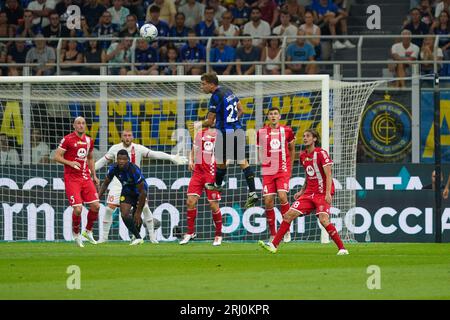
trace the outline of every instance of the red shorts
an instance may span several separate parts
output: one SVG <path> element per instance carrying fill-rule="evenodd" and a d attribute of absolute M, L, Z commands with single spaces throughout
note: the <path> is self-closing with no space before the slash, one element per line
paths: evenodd
<path fill-rule="evenodd" d="M 221 200 L 221 196 L 219 191 L 214 191 L 205 189 L 206 182 L 207 183 L 215 183 L 215 177 L 208 174 L 197 172 L 199 171 L 194 171 L 194 172 L 191 178 L 188 186 L 187 195 L 194 195 L 200 197 L 204 190 L 206 191 L 207 199 L 210 201 L 217 201 Z"/>
<path fill-rule="evenodd" d="M 78 177 L 68 176 L 64 176 L 65 186 L 65 192 L 71 206 L 78 206 L 84 203 L 91 203 L 99 200 L 98 194 L 94 182 L 90 179 L 86 180 L 82 178 Z"/>
<path fill-rule="evenodd" d="M 325 194 L 314 194 L 308 193 L 310 194 L 304 194 L 292 204 L 290 208 L 304 215 L 309 215 L 314 209 L 317 216 L 320 212 L 324 212 L 330 215 L 330 205 L 325 200 Z"/>
<path fill-rule="evenodd" d="M 281 174 L 277 174 L 279 175 L 263 175 L 263 196 L 270 195 L 276 195 L 278 190 L 279 191 L 289 192 L 289 180 L 290 180 L 289 176 Z"/>

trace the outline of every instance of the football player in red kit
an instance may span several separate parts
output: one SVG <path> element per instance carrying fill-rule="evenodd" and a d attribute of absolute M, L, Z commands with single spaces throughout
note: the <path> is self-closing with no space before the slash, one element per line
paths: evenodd
<path fill-rule="evenodd" d="M 280 125 L 279 122 L 281 117 L 279 108 L 275 107 L 271 107 L 268 111 L 267 117 L 269 121 L 269 124 L 258 130 L 257 142 L 262 169 L 263 185 L 263 194 L 265 206 L 266 219 L 268 224 L 272 241 L 276 234 L 276 223 L 274 207 L 275 200 L 275 196 L 278 195 L 280 204 L 281 214 L 284 215 L 290 208 L 287 194 L 289 191 L 289 182 L 292 170 L 295 150 L 295 136 L 291 127 Z M 288 231 L 284 237 L 284 242 L 290 242 L 290 234 Z"/>
<path fill-rule="evenodd" d="M 180 242 L 181 245 L 186 244 L 192 239 L 196 237 L 195 228 L 195 221 L 197 214 L 197 210 L 196 205 L 201 194 L 205 191 L 212 211 L 212 215 L 215 226 L 215 237 L 213 243 L 214 247 L 221 245 L 222 239 L 222 216 L 218 202 L 221 198 L 220 191 L 216 190 L 208 190 L 204 184 L 215 182 L 216 166 L 216 160 L 214 154 L 217 132 L 215 128 L 207 127 L 199 131 L 196 135 L 190 157 L 189 162 L 189 170 L 193 172 L 190 181 L 187 192 L 187 232 L 184 237 Z"/>
<path fill-rule="evenodd" d="M 83 203 L 89 204 L 88 220 L 85 231 L 81 235 L 93 244 L 96 244 L 92 232 L 93 224 L 97 219 L 100 206 L 98 195 L 95 184 L 98 185 L 99 181 L 95 173 L 93 152 L 94 144 L 94 140 L 85 134 L 86 128 L 86 120 L 82 117 L 78 117 L 74 120 L 73 127 L 75 131 L 67 135 L 62 139 L 54 157 L 54 161 L 64 164 L 64 179 L 66 195 L 73 209 L 72 220 L 72 226 L 73 236 L 78 246 L 83 247 L 82 240 L 80 236 L 80 226 Z"/>
<path fill-rule="evenodd" d="M 334 192 L 334 186 L 332 178 L 331 167 L 333 163 L 327 152 L 316 145 L 320 145 L 320 138 L 317 132 L 312 129 L 307 129 L 303 135 L 303 142 L 306 147 L 300 154 L 300 161 L 305 170 L 306 174 L 305 182 L 301 190 L 294 195 L 295 201 L 289 210 L 283 217 L 283 221 L 274 239 L 270 242 L 266 243 L 259 241 L 260 246 L 272 253 L 276 253 L 279 244 L 285 233 L 289 230 L 291 222 L 299 216 L 308 215 L 314 210 L 320 222 L 337 246 L 339 250 L 337 254 L 342 255 L 348 254 L 338 233 L 334 225 L 330 223 L 329 216 L 332 199 Z"/>

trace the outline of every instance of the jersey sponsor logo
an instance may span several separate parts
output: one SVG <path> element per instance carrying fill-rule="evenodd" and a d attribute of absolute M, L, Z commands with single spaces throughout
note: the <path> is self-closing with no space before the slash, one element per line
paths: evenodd
<path fill-rule="evenodd" d="M 211 152 L 213 150 L 214 146 L 212 142 L 210 141 L 205 141 L 204 144 L 204 150 L 207 151 Z"/>
<path fill-rule="evenodd" d="M 120 201 L 124 201 L 125 200 L 125 196 L 121 196 L 120 199 Z"/>
<path fill-rule="evenodd" d="M 86 158 L 87 154 L 87 150 L 85 148 L 82 148 L 78 149 L 77 153 L 77 157 L 81 159 L 82 159 Z"/>
<path fill-rule="evenodd" d="M 272 139 L 270 142 L 271 149 L 272 149 L 276 150 L 280 148 L 281 146 L 280 140 L 276 139 Z"/>
<path fill-rule="evenodd" d="M 360 131 L 360 135 L 365 151 L 373 158 L 383 161 L 389 161 L 402 158 L 411 148 L 411 114 L 405 106 L 398 102 L 392 101 L 390 96 L 386 94 L 383 100 L 376 101 L 367 107 L 364 112 L 362 118 L 362 123 Z"/>
<path fill-rule="evenodd" d="M 309 165 L 308 165 L 306 169 L 306 173 L 311 177 L 315 175 L 315 171 L 313 167 Z"/>

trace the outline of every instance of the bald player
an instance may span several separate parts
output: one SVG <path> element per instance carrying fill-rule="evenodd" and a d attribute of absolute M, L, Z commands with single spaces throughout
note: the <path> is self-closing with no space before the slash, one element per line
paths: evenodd
<path fill-rule="evenodd" d="M 162 152 L 151 150 L 144 146 L 133 142 L 133 133 L 129 130 L 124 130 L 121 135 L 121 143 L 111 146 L 111 147 L 104 156 L 95 163 L 95 170 L 97 171 L 106 165 L 111 162 L 116 162 L 117 158 L 117 153 L 124 148 L 128 153 L 131 162 L 140 168 L 142 158 L 144 157 L 163 160 L 169 160 L 178 165 L 184 165 L 188 163 L 188 159 L 186 157 L 177 155 L 172 155 Z M 107 206 L 105 210 L 105 215 L 103 221 L 103 233 L 98 243 L 106 242 L 108 237 L 112 222 L 112 215 L 114 211 L 120 204 L 120 198 L 122 189 L 122 185 L 116 177 L 114 177 L 109 185 L 109 191 L 107 199 Z M 144 222 L 148 231 L 150 240 L 153 244 L 158 242 L 154 233 L 154 220 L 147 202 L 146 200 L 143 210 Z"/>
<path fill-rule="evenodd" d="M 92 138 L 86 135 L 86 120 L 82 117 L 77 117 L 73 123 L 74 131 L 63 138 L 60 143 L 56 151 L 54 158 L 55 161 L 64 164 L 64 179 L 66 195 L 73 209 L 72 218 L 72 228 L 74 240 L 79 247 L 84 247 L 80 232 L 81 215 L 84 202 L 89 205 L 88 219 L 85 232 L 84 230 L 81 235 L 92 244 L 96 244 L 92 231 L 94 222 L 98 219 L 99 205 L 99 199 L 95 184 L 98 185 L 99 181 L 95 173 L 93 152 L 94 142 Z"/>

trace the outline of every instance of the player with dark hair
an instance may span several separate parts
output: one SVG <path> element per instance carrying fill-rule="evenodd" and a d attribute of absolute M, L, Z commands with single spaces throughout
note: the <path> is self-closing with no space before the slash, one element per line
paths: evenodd
<path fill-rule="evenodd" d="M 272 241 L 276 234 L 276 223 L 274 207 L 275 197 L 278 194 L 282 216 L 289 210 L 288 194 L 289 190 L 289 183 L 294 159 L 295 147 L 295 136 L 291 127 L 282 125 L 279 122 L 281 118 L 280 109 L 276 107 L 271 107 L 268 111 L 267 117 L 269 121 L 269 124 L 258 130 L 257 141 L 257 146 L 259 146 L 259 154 L 262 168 L 263 184 L 263 196 L 264 200 L 266 217 Z M 290 233 L 286 232 L 284 239 L 285 243 L 290 241 Z"/>
<path fill-rule="evenodd" d="M 218 129 L 217 135 L 221 134 L 221 139 L 218 140 L 216 152 L 220 149 L 224 153 L 216 158 L 217 164 L 215 183 L 208 183 L 205 185 L 208 190 L 220 190 L 227 170 L 227 160 L 236 160 L 243 171 L 249 189 L 249 193 L 245 208 L 253 207 L 258 199 L 256 192 L 254 177 L 254 172 L 245 158 L 245 134 L 240 118 L 243 113 L 242 107 L 238 98 L 230 89 L 220 86 L 218 78 L 216 73 L 206 73 L 201 76 L 201 87 L 203 92 L 212 94 L 209 103 L 209 108 L 206 120 L 203 123 L 203 127 L 211 127 L 215 124 L 216 129 Z"/>
<path fill-rule="evenodd" d="M 221 198 L 220 192 L 216 190 L 209 190 L 205 188 L 205 183 L 214 183 L 215 179 L 216 166 L 216 162 L 214 153 L 214 149 L 216 141 L 216 129 L 209 127 L 202 130 L 197 133 L 194 142 L 189 161 L 189 168 L 192 172 L 192 176 L 190 180 L 187 192 L 187 232 L 184 237 L 180 242 L 181 245 L 188 243 L 192 239 L 196 237 L 195 230 L 195 221 L 197 214 L 197 210 L 196 205 L 199 198 L 205 189 L 210 206 L 215 227 L 215 237 L 213 243 L 214 247 L 221 245 L 222 239 L 222 215 L 219 206 L 219 201 Z"/>
<path fill-rule="evenodd" d="M 283 217 L 283 221 L 274 239 L 267 243 L 259 241 L 259 245 L 270 252 L 276 253 L 278 245 L 285 234 L 290 228 L 291 222 L 299 216 L 308 215 L 314 210 L 316 215 L 322 225 L 336 244 L 339 250 L 337 255 L 347 255 L 348 251 L 346 250 L 334 225 L 330 223 L 329 216 L 332 199 L 334 192 L 334 186 L 332 178 L 331 166 L 333 163 L 327 152 L 323 149 L 319 147 L 320 143 L 320 135 L 313 129 L 307 129 L 303 135 L 303 142 L 306 147 L 300 154 L 300 162 L 304 167 L 306 174 L 305 182 L 301 190 L 294 195 L 295 201 L 289 210 Z"/>
<path fill-rule="evenodd" d="M 94 222 L 98 219 L 98 213 L 100 208 L 99 199 L 96 188 L 94 184 L 98 185 L 99 181 L 95 173 L 93 152 L 94 146 L 94 142 L 92 138 L 86 135 L 86 120 L 82 117 L 77 117 L 72 124 L 75 131 L 65 136 L 61 141 L 56 151 L 54 158 L 55 161 L 64 164 L 64 179 L 66 195 L 73 209 L 72 218 L 72 230 L 74 239 L 79 247 L 84 247 L 79 233 L 80 231 L 81 216 L 83 203 L 89 204 L 89 213 L 88 211 L 86 230 L 82 232 L 82 236 L 88 240 L 91 244 L 96 244 L 92 231 Z"/>
<path fill-rule="evenodd" d="M 148 190 L 148 186 L 142 173 L 138 166 L 130 161 L 128 150 L 122 149 L 118 151 L 115 163 L 109 167 L 108 173 L 99 191 L 99 197 L 102 197 L 108 186 L 115 176 L 122 185 L 122 188 L 120 198 L 120 209 L 122 219 L 128 229 L 133 235 L 135 239 L 129 245 L 138 245 L 144 243 L 144 242 L 139 233 L 142 223 L 141 215 L 145 204 Z"/>

